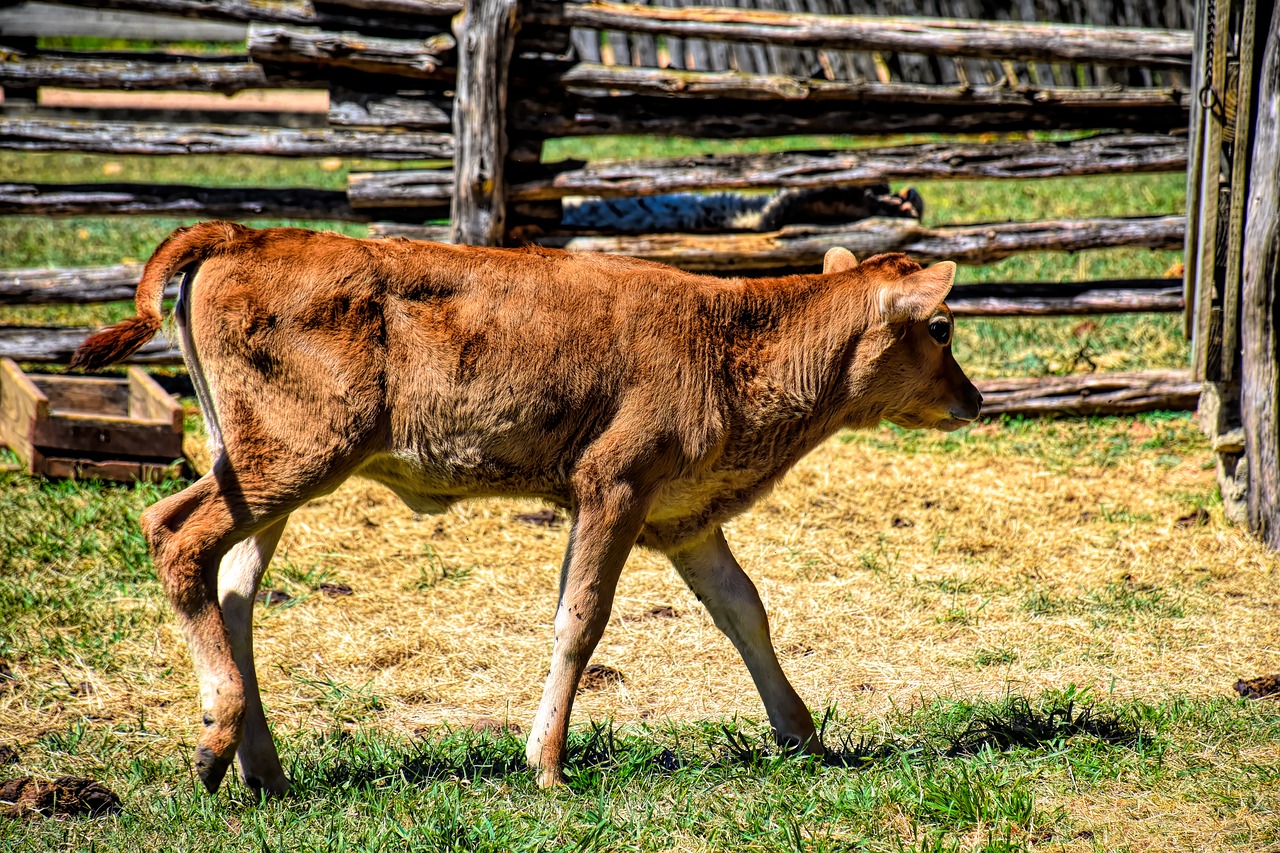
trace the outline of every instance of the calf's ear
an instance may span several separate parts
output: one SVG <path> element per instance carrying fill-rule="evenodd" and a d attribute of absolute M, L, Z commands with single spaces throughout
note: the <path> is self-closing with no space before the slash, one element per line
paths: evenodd
<path fill-rule="evenodd" d="M 837 246 L 830 249 L 825 253 L 823 265 L 823 273 L 827 274 L 845 271 L 856 267 L 858 263 L 856 257 L 846 248 Z"/>
<path fill-rule="evenodd" d="M 879 300 L 883 321 L 888 325 L 928 319 L 945 298 L 952 288 L 956 272 L 956 263 L 947 260 L 916 272 L 881 288 Z"/>

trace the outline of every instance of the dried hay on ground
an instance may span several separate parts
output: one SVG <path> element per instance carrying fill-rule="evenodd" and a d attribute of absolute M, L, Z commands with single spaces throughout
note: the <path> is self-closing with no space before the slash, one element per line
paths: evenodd
<path fill-rule="evenodd" d="M 991 425 L 947 451 L 896 452 L 889 432 L 833 439 L 806 458 L 767 500 L 729 526 L 727 538 L 762 592 L 784 667 L 812 709 L 836 705 L 873 718 L 921 698 L 997 696 L 1076 685 L 1127 698 L 1228 695 L 1237 678 L 1280 670 L 1279 561 L 1221 518 L 1206 451 L 1180 459 L 1162 451 L 1150 424 L 1115 422 L 1131 453 L 1104 455 L 1088 424 L 1061 426 L 1074 456 L 1022 453 Z M 267 584 L 294 596 L 282 604 L 258 606 L 255 642 L 265 699 L 279 733 L 310 728 L 326 717 L 410 733 L 427 725 L 492 717 L 526 725 L 532 719 L 547 666 L 565 526 L 516 518 L 540 508 L 531 502 L 491 501 L 458 506 L 443 516 L 417 518 L 381 486 L 355 481 L 293 515 Z M 662 557 L 637 551 L 622 574 L 613 618 L 593 661 L 622 673 L 581 694 L 576 719 L 712 719 L 736 714 L 760 720 L 762 710 L 742 662 Z M 122 719 L 144 710 L 150 727 L 193 736 L 198 720 L 194 679 L 176 626 L 169 620 L 146 648 L 120 649 L 139 666 L 127 681 L 96 685 L 69 714 Z M 48 731 L 64 722 L 43 716 L 18 725 Z M 348 585 L 353 593 L 337 596 L 314 590 L 323 582 Z"/>

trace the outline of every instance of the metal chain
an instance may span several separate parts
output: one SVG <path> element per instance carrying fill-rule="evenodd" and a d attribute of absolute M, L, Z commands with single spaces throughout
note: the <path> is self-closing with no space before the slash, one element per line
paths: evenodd
<path fill-rule="evenodd" d="M 1207 25 L 1204 74 L 1204 82 L 1198 94 L 1200 105 L 1214 115 L 1220 115 L 1222 111 L 1222 101 L 1213 87 L 1213 71 L 1216 36 L 1216 0 L 1207 0 Z"/>

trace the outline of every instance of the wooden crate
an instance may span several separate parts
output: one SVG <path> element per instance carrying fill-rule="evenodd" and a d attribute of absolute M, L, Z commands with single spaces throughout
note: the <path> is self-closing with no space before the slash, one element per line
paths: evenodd
<path fill-rule="evenodd" d="M 183 474 L 183 412 L 180 404 L 139 367 L 129 366 L 127 378 L 105 378 L 65 375 L 28 375 L 11 359 L 0 359 L 0 443 L 13 450 L 29 473 L 58 478 L 94 478 L 122 481 L 157 481 Z"/>

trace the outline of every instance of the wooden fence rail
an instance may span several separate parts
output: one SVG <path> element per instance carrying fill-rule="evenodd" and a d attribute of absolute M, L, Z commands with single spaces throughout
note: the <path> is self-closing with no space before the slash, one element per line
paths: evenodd
<path fill-rule="evenodd" d="M 1076 251 L 1124 246 L 1171 250 L 1182 248 L 1186 226 L 1183 215 L 1145 218 L 1023 222 L 929 228 L 908 219 L 873 218 L 840 227 L 787 226 L 776 232 L 716 234 L 656 234 L 616 236 L 548 236 L 541 243 L 574 250 L 614 253 L 661 262 L 692 271 L 718 271 L 739 274 L 820 267 L 825 253 L 831 246 L 844 246 L 858 256 L 887 252 L 904 252 L 925 263 L 947 260 L 968 264 L 989 264 L 1020 253 L 1036 251 Z"/>
<path fill-rule="evenodd" d="M 354 129 L 254 127 L 225 125 L 172 125 L 149 122 L 83 121 L 0 117 L 0 150 L 29 151 L 78 151 L 88 153 L 156 155 L 200 154 L 243 155 L 290 157 L 353 157 L 388 160 L 452 159 L 454 148 L 452 135 L 411 131 L 392 133 Z"/>
<path fill-rule="evenodd" d="M 1167 135 L 1107 135 L 1060 142 L 934 143 L 852 151 L 795 151 L 772 154 L 585 163 L 569 162 L 551 165 L 543 177 L 522 180 L 514 173 L 507 197 L 514 202 L 555 200 L 569 196 L 631 196 L 693 191 L 718 191 L 769 188 L 812 188 L 933 179 L 1013 179 L 1179 171 L 1186 168 L 1186 138 Z M 437 169 L 352 173 L 348 190 L 354 207 L 445 203 L 452 194 L 452 172 Z"/>
<path fill-rule="evenodd" d="M 828 50 L 898 52 L 911 54 L 1168 68 L 1189 68 L 1193 42 L 1188 32 L 1178 31 L 999 21 L 965 21 L 917 18 L 840 17 L 787 11 L 701 7 L 670 8 L 602 2 L 578 3 L 532 3 L 523 20 L 548 26 L 576 27 L 790 47 L 813 47 Z"/>

